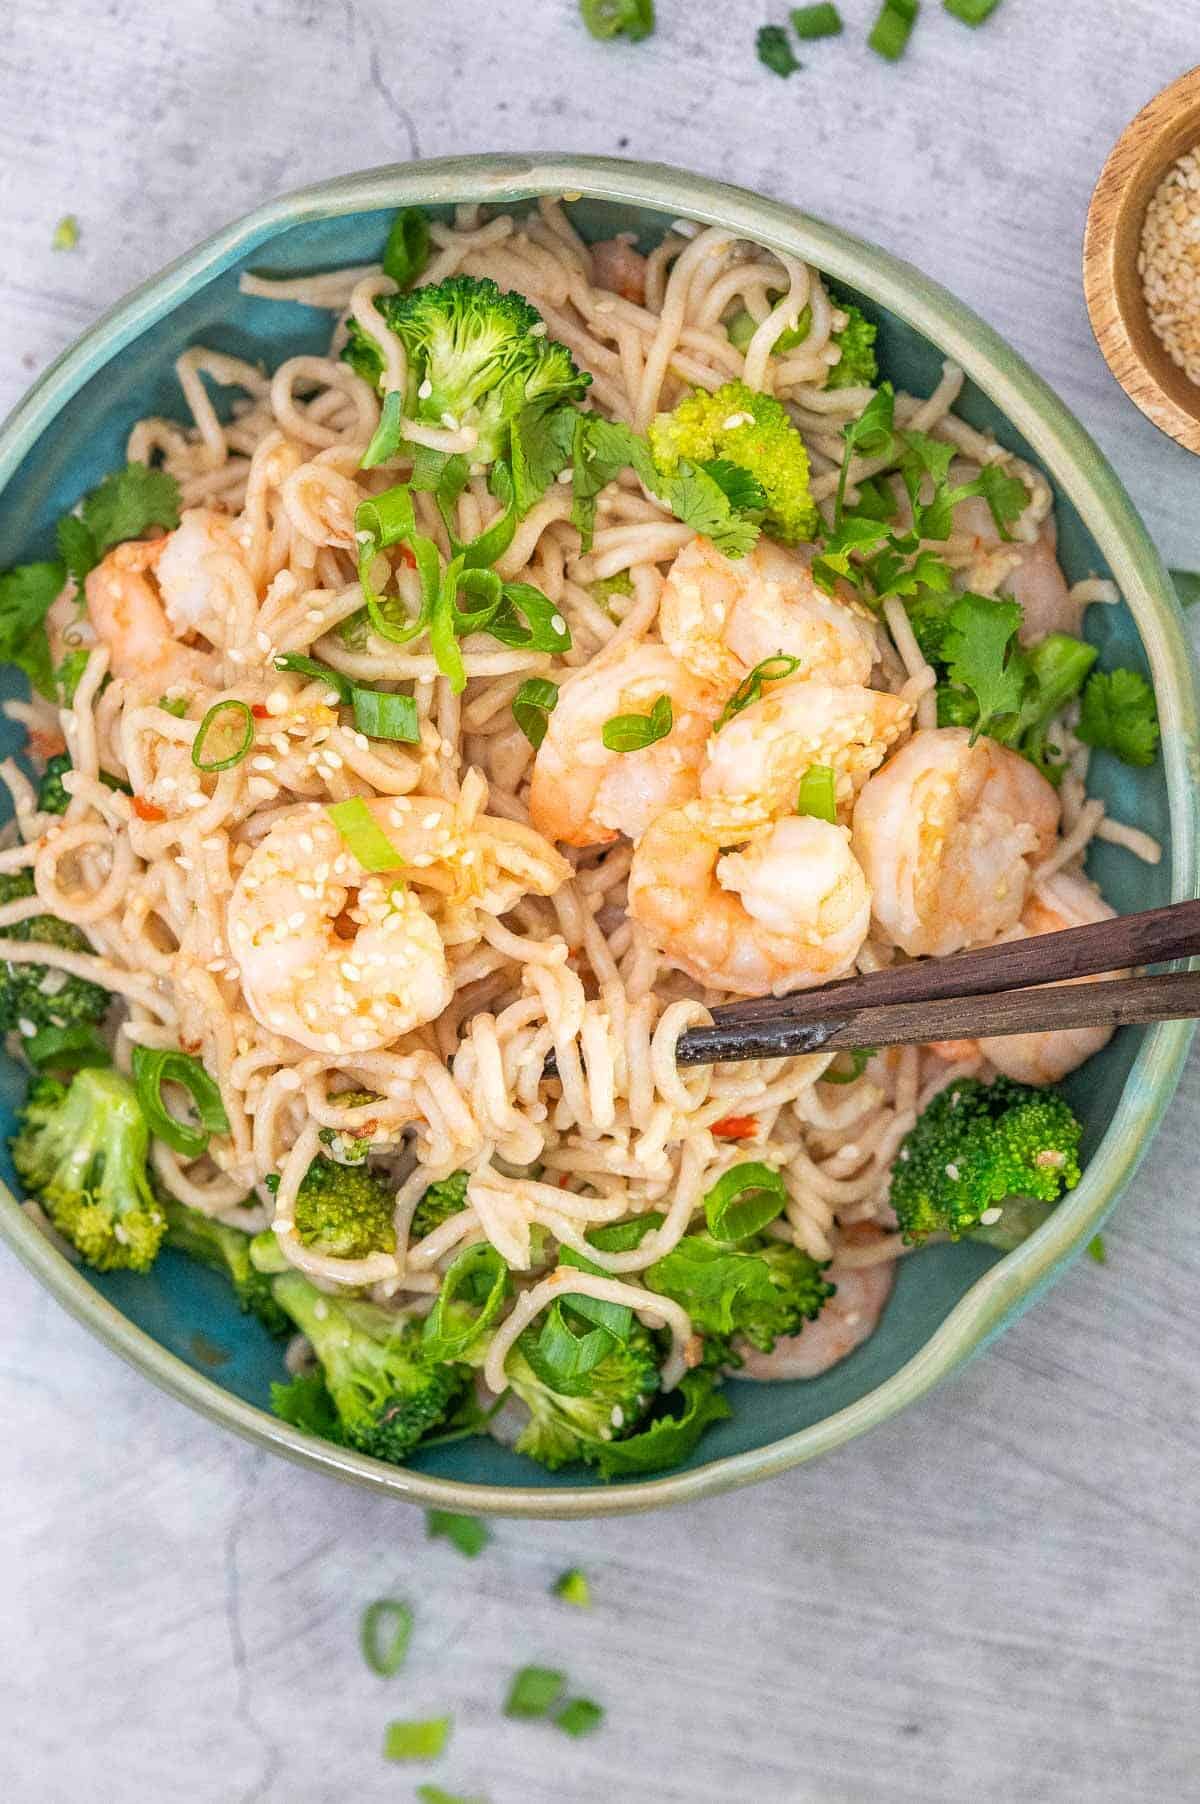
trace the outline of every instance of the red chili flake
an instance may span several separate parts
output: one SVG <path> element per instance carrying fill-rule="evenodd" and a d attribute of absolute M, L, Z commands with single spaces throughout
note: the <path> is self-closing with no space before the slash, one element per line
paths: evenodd
<path fill-rule="evenodd" d="M 396 548 L 399 560 L 409 568 L 416 569 L 416 559 L 411 547 L 404 543 L 400 543 Z"/>
<path fill-rule="evenodd" d="M 262 720 L 270 718 L 270 713 L 265 705 L 256 703 L 251 705 L 251 712 L 253 717 L 258 720 Z"/>
<path fill-rule="evenodd" d="M 758 1130 L 757 1118 L 752 1115 L 729 1115 L 713 1124 L 710 1131 L 714 1137 L 737 1139 L 753 1136 Z"/>
<path fill-rule="evenodd" d="M 134 795 L 132 799 L 133 812 L 143 821 L 151 823 L 158 823 L 166 820 L 167 816 L 165 811 L 153 803 L 138 795 Z"/>

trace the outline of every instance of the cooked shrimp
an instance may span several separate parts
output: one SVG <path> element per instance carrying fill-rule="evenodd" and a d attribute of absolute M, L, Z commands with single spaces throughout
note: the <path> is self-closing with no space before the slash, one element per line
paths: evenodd
<path fill-rule="evenodd" d="M 621 646 L 611 655 L 598 657 L 564 682 L 533 767 L 529 812 L 536 828 L 550 839 L 577 846 L 607 843 L 622 832 L 636 839 L 660 811 L 695 796 L 703 748 L 721 703 L 717 692 L 697 680 L 661 645 L 635 641 Z M 603 727 L 617 715 L 647 714 L 663 694 L 672 701 L 672 731 L 651 746 L 628 752 L 613 752 L 603 745 Z"/>
<path fill-rule="evenodd" d="M 708 761 L 700 782 L 700 795 L 756 799 L 772 812 L 795 807 L 798 782 L 810 766 L 823 764 L 835 770 L 838 805 L 849 803 L 911 722 L 915 705 L 891 693 L 873 691 L 856 684 L 839 685 L 795 679 L 767 686 L 761 698 L 747 707 L 708 740 Z"/>
<path fill-rule="evenodd" d="M 88 616 L 97 637 L 109 650 L 111 671 L 116 677 L 142 679 L 161 685 L 204 676 L 206 662 L 203 655 L 179 644 L 176 632 L 187 629 L 173 626 L 164 605 L 164 599 L 148 576 L 165 558 L 171 540 L 161 539 L 152 541 L 128 541 L 115 547 L 86 577 L 85 588 Z"/>
<path fill-rule="evenodd" d="M 628 911 L 649 931 L 669 961 L 704 984 L 745 995 L 781 993 L 821 983 L 848 972 L 868 932 L 871 898 L 846 829 L 809 816 L 792 816 L 770 824 L 760 807 L 711 798 L 667 810 L 651 823 L 635 850 L 628 879 Z M 741 843 L 745 850 L 725 853 L 721 848 Z"/>
<path fill-rule="evenodd" d="M 438 925 L 397 874 L 364 873 L 326 811 L 312 806 L 278 822 L 253 851 L 232 891 L 227 920 L 230 949 L 239 966 L 246 1003 L 260 1024 L 311 1049 L 341 1054 L 380 1049 L 440 1014 L 454 993 Z"/>
<path fill-rule="evenodd" d="M 1112 1027 L 1097 1026 L 1083 1028 L 984 1038 L 978 1042 L 979 1049 L 998 1070 L 1017 1081 L 1033 1085 L 1054 1084 L 1099 1051 L 1112 1036 Z M 1115 913 L 1085 876 L 1062 872 L 1040 882 L 1030 897 L 1021 916 L 1021 925 L 1029 935 L 1048 933 L 1113 918 Z M 1114 972 L 1106 975 L 1114 977 L 1128 973 Z"/>
<path fill-rule="evenodd" d="M 974 497 L 959 503 L 954 512 L 954 531 L 949 547 L 957 562 L 968 557 L 967 586 L 978 591 L 1011 595 L 1024 610 L 1019 635 L 1022 644 L 1031 644 L 1052 632 L 1080 635 L 1085 604 L 1072 600 L 1071 591 L 1056 555 L 1057 535 L 1053 516 L 1048 516 L 1033 542 L 1004 541 L 986 499 Z M 954 463 L 949 474 L 953 482 L 969 481 L 978 473 L 974 465 Z"/>
<path fill-rule="evenodd" d="M 640 305 L 644 303 L 647 261 L 625 237 L 618 237 L 598 242 L 591 247 L 593 286 L 619 294 L 624 298 Z"/>
<path fill-rule="evenodd" d="M 362 797 L 373 824 L 395 853 L 395 871 L 364 870 L 326 810 L 315 803 L 278 822 L 255 848 L 235 885 L 228 912 L 228 933 L 249 1008 L 260 1023 L 318 1051 L 346 1052 L 380 1048 L 439 1015 L 454 995 L 444 947 L 466 939 L 473 911 L 502 915 L 525 893 L 551 894 L 571 873 L 566 861 L 531 829 L 437 797 Z M 418 886 L 428 889 L 440 915 L 437 922 L 415 893 Z"/>
<path fill-rule="evenodd" d="M 857 800 L 853 820 L 853 844 L 872 892 L 875 917 L 885 935 L 909 956 L 944 956 L 969 946 L 986 944 L 1018 923 L 1029 890 L 1032 865 L 1045 856 L 1055 840 L 1060 806 L 1054 789 L 1029 761 L 983 737 L 972 747 L 967 729 L 934 728 L 919 731 L 868 781 Z"/>
<path fill-rule="evenodd" d="M 814 582 L 808 563 L 797 553 L 763 541 L 743 560 L 728 559 L 706 539 L 696 538 L 677 555 L 663 585 L 658 625 L 665 645 L 698 676 L 730 691 L 760 662 L 779 653 L 798 659 L 797 675 L 830 683 L 866 684 L 879 653 L 872 622 L 848 604 L 824 594 Z"/>
<path fill-rule="evenodd" d="M 737 1348 L 743 1362 L 734 1375 L 759 1380 L 814 1379 L 843 1360 L 874 1332 L 894 1283 L 895 1262 L 883 1262 L 866 1266 L 845 1266 L 835 1258 L 823 1275 L 837 1288 L 818 1316 L 797 1335 L 780 1337 L 769 1354 L 739 1343 Z"/>
<path fill-rule="evenodd" d="M 167 537 L 155 572 L 166 616 L 176 633 L 201 632 L 218 644 L 225 640 L 216 617 L 224 602 L 224 585 L 219 582 L 215 558 L 232 557 L 241 563 L 243 552 L 231 519 L 206 507 L 183 511 L 179 526 Z"/>

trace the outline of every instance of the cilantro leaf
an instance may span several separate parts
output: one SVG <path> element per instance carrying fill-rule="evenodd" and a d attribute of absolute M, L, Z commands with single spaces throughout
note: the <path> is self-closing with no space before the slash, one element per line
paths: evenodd
<path fill-rule="evenodd" d="M 686 1373 L 677 1390 L 666 1394 L 664 1405 L 679 1404 L 680 1414 L 661 1414 L 638 1433 L 600 1445 L 595 1463 L 604 1479 L 661 1471 L 680 1464 L 691 1455 L 708 1426 L 733 1414 L 729 1403 L 713 1386 L 713 1375 L 710 1371 L 696 1370 Z"/>
<path fill-rule="evenodd" d="M 1092 747 L 1111 751 L 1125 763 L 1144 768 L 1154 763 L 1159 741 L 1159 728 L 1153 689 L 1139 673 L 1127 668 L 1119 668 L 1110 672 L 1096 672 L 1090 676 L 1083 691 L 1080 718 L 1077 730 L 1079 738 Z"/>
<path fill-rule="evenodd" d="M 682 458 L 675 473 L 669 480 L 665 499 L 677 518 L 711 540 L 718 550 L 732 558 L 740 558 L 752 549 L 759 536 L 759 528 L 754 520 L 737 511 L 719 482 L 701 466 Z"/>
<path fill-rule="evenodd" d="M 1006 472 L 998 461 L 984 466 L 971 488 L 987 501 L 998 529 L 1005 540 L 1011 538 L 1008 529 L 1021 515 L 1029 503 L 1029 493 L 1021 479 Z"/>
<path fill-rule="evenodd" d="M 56 537 L 59 554 L 68 574 L 75 581 L 79 600 L 83 602 L 83 587 L 86 577 L 100 560 L 93 534 L 81 518 L 73 514 L 61 518 L 56 529 Z"/>
<path fill-rule="evenodd" d="M 785 27 L 768 23 L 759 28 L 756 35 L 756 51 L 759 61 L 766 67 L 781 77 L 786 77 L 802 67 L 793 50 Z"/>
<path fill-rule="evenodd" d="M 844 511 L 845 495 L 851 462 L 856 455 L 869 457 L 890 456 L 895 448 L 894 417 L 895 394 L 891 383 L 884 382 L 861 414 L 843 427 L 845 447 L 835 502 L 835 526 L 840 525 Z"/>
<path fill-rule="evenodd" d="M 943 641 L 943 656 L 950 681 L 973 696 L 980 709 L 971 738 L 990 730 L 992 723 L 1020 710 L 1029 678 L 1028 660 L 1015 643 L 1023 612 L 1015 601 L 993 599 L 967 592 L 951 608 Z"/>
<path fill-rule="evenodd" d="M 596 496 L 626 467 L 632 467 L 647 487 L 657 493 L 660 485 L 648 447 L 627 425 L 606 420 L 597 414 L 576 412 L 572 449 L 573 471 L 573 498 L 572 521 L 580 531 L 583 551 L 590 550 L 594 528 Z"/>
<path fill-rule="evenodd" d="M 546 408 L 528 406 L 513 420 L 511 428 L 511 462 L 515 504 L 519 515 L 524 515 L 541 497 L 560 472 L 571 465 L 578 411 L 568 403 Z"/>
<path fill-rule="evenodd" d="M 56 699 L 50 648 L 44 624 L 47 612 L 67 580 L 63 563 L 44 561 L 19 566 L 0 576 L 0 661 L 16 665 L 25 673 L 36 690 L 51 700 Z"/>
<path fill-rule="evenodd" d="M 180 497 L 177 482 L 163 470 L 131 462 L 122 470 L 114 472 L 84 498 L 81 511 L 83 524 L 90 532 L 98 559 L 118 543 L 143 536 L 151 525 L 172 529 L 180 523 Z"/>
<path fill-rule="evenodd" d="M 749 471 L 725 458 L 715 458 L 703 461 L 698 467 L 718 484 L 732 507 L 739 512 L 761 514 L 766 509 L 766 495 L 761 482 Z"/>

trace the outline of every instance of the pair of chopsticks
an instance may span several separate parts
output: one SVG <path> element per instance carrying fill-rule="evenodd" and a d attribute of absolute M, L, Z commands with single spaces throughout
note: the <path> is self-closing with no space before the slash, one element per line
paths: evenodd
<path fill-rule="evenodd" d="M 1200 970 L 1104 979 L 1100 974 L 1200 955 L 1200 899 L 935 960 L 928 959 L 848 979 L 784 997 L 756 999 L 717 1007 L 712 1025 L 686 1030 L 677 1047 L 678 1062 L 685 1065 L 794 1056 L 815 1052 L 1103 1026 L 1110 1027 L 1200 1017 Z M 1068 979 L 1098 977 L 1095 983 L 1064 986 Z"/>

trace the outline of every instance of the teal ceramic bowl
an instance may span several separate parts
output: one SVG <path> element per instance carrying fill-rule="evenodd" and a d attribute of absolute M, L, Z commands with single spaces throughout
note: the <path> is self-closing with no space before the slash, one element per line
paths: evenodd
<path fill-rule="evenodd" d="M 290 303 L 243 299 L 236 284 L 244 269 L 286 273 L 366 262 L 379 255 L 390 209 L 416 203 L 443 211 L 468 200 L 522 207 L 541 194 L 570 194 L 581 229 L 592 238 L 630 229 L 648 246 L 678 215 L 722 225 L 820 266 L 879 322 L 883 368 L 900 384 L 927 393 L 949 354 L 968 374 L 960 412 L 1045 469 L 1056 489 L 1062 560 L 1070 576 L 1112 575 L 1127 605 L 1091 609 L 1089 624 L 1104 663 L 1134 664 L 1152 673 L 1163 727 L 1163 757 L 1151 772 L 1134 772 L 1098 756 L 1094 781 L 1117 813 L 1162 837 L 1167 855 L 1154 870 L 1105 844 L 1095 845 L 1092 870 L 1123 911 L 1196 894 L 1197 703 L 1189 654 L 1168 578 L 1124 489 L 1094 444 L 1042 381 L 978 318 L 904 262 L 788 207 L 669 168 L 602 159 L 489 157 L 392 167 L 347 178 L 271 203 L 178 261 L 103 318 L 41 378 L 0 432 L 0 567 L 49 551 L 53 521 L 122 457 L 126 430 L 140 414 L 181 412 L 172 360 L 196 341 L 267 363 L 324 347 L 329 318 Z M 940 1246 L 902 1264 L 893 1298 L 875 1336 L 817 1382 L 762 1386 L 732 1382 L 735 1416 L 712 1431 L 689 1466 L 655 1479 L 605 1487 L 568 1473 L 553 1475 L 483 1440 L 437 1449 L 398 1470 L 309 1438 L 269 1415 L 268 1384 L 283 1371 L 278 1344 L 234 1308 L 218 1279 L 167 1252 L 147 1278 L 93 1276 L 71 1267 L 34 1229 L 9 1191 L 0 1196 L 0 1226 L 18 1257 L 103 1341 L 176 1397 L 251 1440 L 306 1465 L 405 1499 L 462 1510 L 556 1517 L 630 1512 L 704 1496 L 776 1474 L 842 1444 L 917 1400 L 1018 1316 L 1098 1229 L 1138 1161 L 1176 1085 L 1191 1034 L 1184 1023 L 1122 1033 L 1070 1086 L 1086 1125 L 1086 1176 L 1047 1224 L 1017 1252 L 1003 1259 L 976 1245 Z M 14 1066 L 0 1074 L 0 1126 L 7 1132 L 22 1079 Z M 18 734 L 7 728 L 0 751 L 18 750 Z"/>

